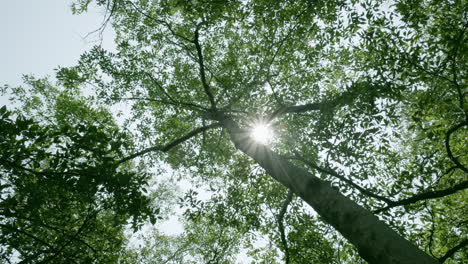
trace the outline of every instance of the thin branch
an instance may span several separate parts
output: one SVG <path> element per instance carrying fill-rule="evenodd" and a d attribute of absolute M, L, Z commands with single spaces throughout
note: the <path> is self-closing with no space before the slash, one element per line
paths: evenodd
<path fill-rule="evenodd" d="M 202 84 L 205 92 L 209 99 L 211 106 L 212 109 L 216 109 L 216 103 L 213 95 L 209 86 L 207 82 L 206 77 L 204 62 L 204 58 L 202 53 L 202 49 L 200 45 L 199 38 L 199 26 L 198 26 L 195 31 L 195 37 L 193 42 L 195 45 L 197 52 L 199 68 L 200 75 Z"/>
<path fill-rule="evenodd" d="M 72 241 L 80 235 L 88 224 L 88 222 L 96 216 L 101 210 L 95 210 L 92 214 L 90 208 L 88 208 L 88 213 L 86 217 L 81 225 L 74 235 L 70 236 L 69 240 L 60 247 L 55 253 L 55 254 L 44 260 L 40 262 L 46 263 L 50 262 L 57 257 L 65 250 L 65 248 L 69 246 Z M 66 258 L 69 259 L 69 257 Z"/>
<path fill-rule="evenodd" d="M 280 211 L 277 217 L 279 232 L 280 230 L 281 243 L 282 241 L 285 257 L 285 264 L 289 264 L 290 263 L 290 259 L 288 243 L 286 238 L 284 224 L 284 217 L 288 207 L 292 200 L 293 196 L 293 193 L 290 189 L 287 194 L 286 200 L 284 201 Z"/>
<path fill-rule="evenodd" d="M 445 255 L 438 259 L 440 263 L 441 263 L 445 262 L 448 258 L 452 257 L 458 250 L 468 245 L 468 239 L 463 239 L 459 244 L 448 251 L 447 252 Z"/>
<path fill-rule="evenodd" d="M 182 35 L 176 33 L 168 22 L 163 20 L 157 19 L 143 11 L 131 1 L 126 1 L 131 4 L 136 11 L 141 14 L 147 18 L 152 20 L 157 23 L 164 25 L 171 33 L 172 35 L 181 39 L 188 42 L 193 43 L 193 41 Z"/>
<path fill-rule="evenodd" d="M 7 225 L 0 223 L 0 226 L 22 234 L 46 246 L 51 249 L 55 252 L 57 252 L 57 248 L 56 248 L 50 244 L 40 238 L 25 231 L 12 226 Z"/>
<path fill-rule="evenodd" d="M 101 44 L 102 44 L 103 38 L 103 33 L 107 27 L 107 26 L 115 12 L 117 5 L 118 1 L 113 1 L 112 7 L 110 8 L 109 9 L 109 4 L 110 2 L 107 3 L 107 6 L 105 11 L 104 18 L 100 26 L 96 29 L 86 34 L 82 39 L 84 40 L 93 34 L 98 32 L 100 43 Z"/>
<path fill-rule="evenodd" d="M 318 171 L 329 175 L 335 177 L 344 182 L 368 196 L 375 198 L 384 202 L 388 204 L 392 204 L 395 202 L 387 198 L 376 194 L 368 190 L 363 188 L 352 181 L 341 175 L 335 171 L 330 169 L 325 169 L 319 166 L 314 163 L 307 160 L 299 154 L 300 153 L 295 152 L 296 157 L 294 158 L 302 162 L 308 166 Z"/>
<path fill-rule="evenodd" d="M 164 104 L 176 106 L 186 106 L 191 108 L 189 109 L 193 109 L 194 108 L 200 111 L 206 111 L 210 110 L 202 106 L 196 104 L 180 102 L 176 101 L 169 101 L 157 99 L 142 97 L 112 97 L 113 100 L 132 100 L 149 101 Z"/>
<path fill-rule="evenodd" d="M 446 134 L 445 140 L 445 144 L 448 156 L 457 167 L 467 173 L 468 173 L 468 169 L 461 164 L 456 157 L 454 157 L 450 147 L 450 137 L 452 133 L 453 133 L 462 127 L 468 125 L 468 120 L 465 121 L 449 129 Z"/>
<path fill-rule="evenodd" d="M 151 74 L 147 74 L 153 83 L 157 84 L 156 85 L 171 102 L 175 105 L 183 105 L 201 109 L 206 111 L 210 110 L 200 105 L 193 103 L 187 103 L 178 101 L 173 98 L 164 88 Z"/>
<path fill-rule="evenodd" d="M 464 181 L 458 184 L 457 184 L 452 187 L 446 189 L 435 191 L 430 191 L 417 194 L 409 198 L 408 198 L 393 202 L 386 207 L 376 210 L 373 213 L 377 214 L 378 213 L 392 209 L 390 208 L 401 206 L 415 203 L 419 201 L 424 200 L 433 199 L 443 197 L 457 192 L 468 188 L 468 181 Z"/>
<path fill-rule="evenodd" d="M 430 215 L 431 219 L 431 227 L 429 239 L 428 246 L 428 250 L 431 255 L 431 256 L 435 258 L 435 254 L 434 256 L 432 249 L 432 246 L 434 239 L 433 240 L 435 229 L 435 225 L 434 214 L 433 210 L 430 209 L 427 204 L 427 200 L 426 199 L 425 204 L 426 209 Z"/>
<path fill-rule="evenodd" d="M 202 132 L 203 132 L 212 128 L 220 127 L 222 125 L 218 123 L 214 123 L 209 125 L 197 128 L 193 130 L 187 134 L 165 145 L 161 146 L 155 146 L 147 148 L 143 150 L 130 155 L 118 161 L 117 164 L 120 164 L 133 159 L 137 157 L 141 156 L 150 152 L 156 151 L 167 152 L 179 144 L 184 142 L 189 139 L 197 135 Z"/>
<path fill-rule="evenodd" d="M 28 221 L 36 225 L 52 230 L 62 233 L 64 236 L 68 236 L 74 240 L 79 242 L 83 244 L 90 249 L 96 254 L 97 252 L 95 248 L 85 241 L 68 233 L 71 230 L 68 230 L 47 224 L 40 219 L 39 218 L 39 222 L 36 220 L 26 217 L 20 216 L 16 216 L 17 219 L 20 219 Z"/>

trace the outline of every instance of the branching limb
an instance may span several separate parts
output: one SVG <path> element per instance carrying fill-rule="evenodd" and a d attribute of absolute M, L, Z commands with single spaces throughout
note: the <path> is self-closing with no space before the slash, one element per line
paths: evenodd
<path fill-rule="evenodd" d="M 468 173 L 468 169 L 461 164 L 456 157 L 454 157 L 450 147 L 450 137 L 452 133 L 453 133 L 462 127 L 468 125 L 468 120 L 465 121 L 449 129 L 446 134 L 445 140 L 445 144 L 448 156 L 457 167 L 467 173 Z"/>
<path fill-rule="evenodd" d="M 417 194 L 409 198 L 408 198 L 393 202 L 386 207 L 379 209 L 374 211 L 375 214 L 392 209 L 390 208 L 406 205 L 415 203 L 419 201 L 438 198 L 446 196 L 468 188 L 468 181 L 464 181 L 460 183 L 453 186 L 453 187 L 442 190 L 434 191 L 422 192 L 424 193 Z"/>
<path fill-rule="evenodd" d="M 280 236 L 284 251 L 285 257 L 285 264 L 289 264 L 290 262 L 290 258 L 288 245 L 285 233 L 284 222 L 284 217 L 288 207 L 292 200 L 293 196 L 293 193 L 290 189 L 287 194 L 286 200 L 285 200 L 277 217 L 278 225 L 280 233 Z"/>
<path fill-rule="evenodd" d="M 445 262 L 448 258 L 452 257 L 457 251 L 464 247 L 468 245 L 468 239 L 463 239 L 459 244 L 448 251 L 447 252 L 445 255 L 438 259 L 440 263 L 441 263 Z"/>
<path fill-rule="evenodd" d="M 220 127 L 222 125 L 218 123 L 214 123 L 209 125 L 197 128 L 193 130 L 187 134 L 165 145 L 159 146 L 155 146 L 147 148 L 143 150 L 130 155 L 118 161 L 117 164 L 120 164 L 133 159 L 137 157 L 141 156 L 150 152 L 156 151 L 167 152 L 179 144 L 184 142 L 193 137 L 203 132 L 212 128 Z"/>

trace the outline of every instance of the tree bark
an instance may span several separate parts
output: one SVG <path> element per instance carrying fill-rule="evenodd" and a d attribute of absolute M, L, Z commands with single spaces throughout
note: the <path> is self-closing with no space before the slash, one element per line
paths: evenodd
<path fill-rule="evenodd" d="M 232 141 L 238 149 L 254 159 L 271 176 L 282 184 L 289 188 L 311 206 L 323 219 L 337 230 L 351 243 L 355 246 L 363 259 L 372 264 L 408 264 L 439 263 L 435 260 L 414 245 L 402 237 L 370 212 L 343 195 L 328 183 L 314 176 L 303 169 L 297 167 L 274 152 L 266 146 L 255 142 L 251 138 L 248 131 L 240 128 L 235 121 L 225 115 L 217 118 L 228 131 Z"/>

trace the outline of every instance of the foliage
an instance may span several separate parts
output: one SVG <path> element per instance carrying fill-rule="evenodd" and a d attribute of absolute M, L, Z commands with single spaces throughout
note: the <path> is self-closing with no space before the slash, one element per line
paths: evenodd
<path fill-rule="evenodd" d="M 119 255 L 115 254 L 124 243 L 123 228 L 131 217 L 135 229 L 144 220 L 150 219 L 154 221 L 157 215 L 150 205 L 150 200 L 142 192 L 148 177 L 147 173 L 128 165 L 117 168 L 115 160 L 124 155 L 129 146 L 128 136 L 119 131 L 107 112 L 94 109 L 66 94 L 56 96 L 54 106 L 48 109 L 48 115 L 42 123 L 7 110 L 4 105 L 0 110 L 0 149 L 1 191 L 0 214 L 1 242 L 2 247 L 1 258 L 5 260 L 17 258 L 26 263 L 37 262 L 59 263 L 68 262 L 115 262 Z M 25 114 L 28 109 L 36 109 L 41 102 L 36 96 L 22 109 Z M 35 80 L 32 84 L 35 88 L 49 84 L 44 80 Z"/>

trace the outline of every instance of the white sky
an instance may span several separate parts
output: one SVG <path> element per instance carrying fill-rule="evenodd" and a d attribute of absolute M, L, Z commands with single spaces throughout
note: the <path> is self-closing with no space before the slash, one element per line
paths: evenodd
<path fill-rule="evenodd" d="M 39 78 L 47 75 L 54 76 L 54 69 L 58 66 L 71 66 L 75 65 L 81 54 L 85 51 L 90 49 L 93 45 L 98 44 L 96 34 L 84 39 L 87 33 L 92 32 L 100 26 L 103 17 L 99 9 L 92 9 L 84 15 L 72 15 L 70 8 L 72 1 L 56 0 L 2 0 L 0 4 L 0 86 L 7 84 L 14 86 L 22 84 L 21 78 L 23 74 L 32 74 Z M 106 49 L 113 49 L 113 33 L 110 27 L 103 34 L 103 44 Z M 6 99 L 4 95 L 0 100 L 0 106 L 6 103 Z"/>

